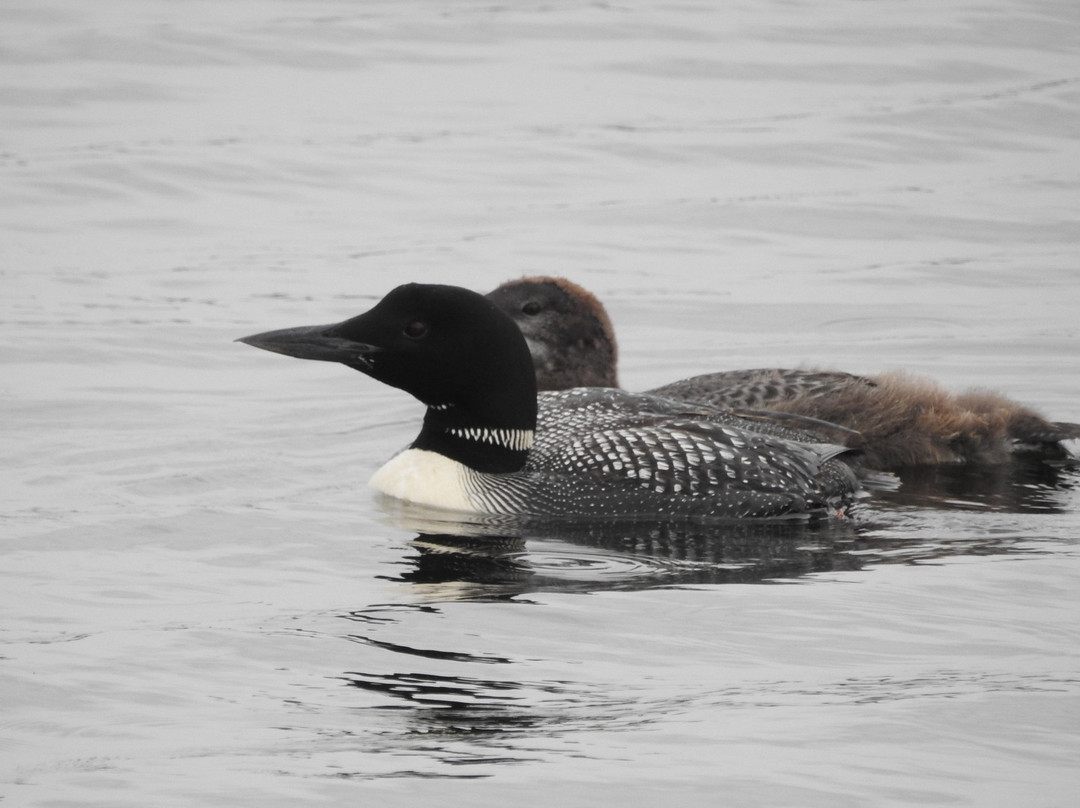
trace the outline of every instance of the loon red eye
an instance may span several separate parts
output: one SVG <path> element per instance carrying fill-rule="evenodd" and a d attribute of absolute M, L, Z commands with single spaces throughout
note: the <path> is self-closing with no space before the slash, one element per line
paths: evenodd
<path fill-rule="evenodd" d="M 403 330 L 403 334 L 410 339 L 417 340 L 424 338 L 427 334 L 429 329 L 427 324 L 421 321 L 414 321 L 407 324 Z"/>
<path fill-rule="evenodd" d="M 539 314 L 541 312 L 542 308 L 541 304 L 536 301 L 529 301 L 522 305 L 522 312 L 527 315 L 532 316 Z"/>

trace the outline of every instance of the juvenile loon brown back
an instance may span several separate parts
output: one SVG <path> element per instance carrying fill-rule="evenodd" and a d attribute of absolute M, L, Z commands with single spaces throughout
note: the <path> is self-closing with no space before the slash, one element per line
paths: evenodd
<path fill-rule="evenodd" d="M 1001 465 L 1023 451 L 1056 458 L 1069 456 L 1061 441 L 1080 438 L 1080 424 L 1050 422 L 1034 411 L 999 394 L 981 391 L 953 394 L 931 380 L 899 372 L 862 376 L 836 371 L 763 368 L 718 372 L 692 377 L 649 390 L 650 394 L 716 407 L 754 408 L 809 417 L 845 427 L 856 432 L 843 441 L 861 450 L 866 466 L 879 469 L 898 469 L 911 466 L 962 463 Z M 562 389 L 584 383 L 617 386 L 617 347 L 609 316 L 597 297 L 564 278 L 540 276 L 506 282 L 487 296 L 518 323 L 533 354 L 539 390 Z"/>

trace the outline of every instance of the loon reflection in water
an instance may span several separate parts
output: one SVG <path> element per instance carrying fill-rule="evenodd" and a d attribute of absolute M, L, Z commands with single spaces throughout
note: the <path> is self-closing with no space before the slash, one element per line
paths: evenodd
<path fill-rule="evenodd" d="M 1025 533 L 978 532 L 951 536 L 910 526 L 910 518 L 936 522 L 942 513 L 956 512 L 1051 515 L 1068 512 L 1080 483 L 1080 469 L 1070 465 L 1059 467 L 1035 460 L 995 467 L 954 466 L 920 470 L 898 491 L 878 494 L 874 502 L 860 508 L 853 519 L 810 523 L 729 522 L 710 524 L 699 523 L 524 520 L 504 517 L 460 517 L 400 503 L 383 514 L 387 525 L 419 534 L 410 544 L 413 554 L 402 562 L 410 568 L 392 579 L 413 585 L 420 600 L 507 599 L 540 591 L 577 591 L 632 590 L 696 584 L 754 583 L 796 579 L 812 573 L 851 571 L 882 563 L 912 562 L 957 555 L 1017 553 Z"/>
<path fill-rule="evenodd" d="M 408 568 L 390 578 L 409 585 L 418 603 L 451 600 L 506 600 L 544 591 L 585 592 L 646 589 L 676 586 L 763 583 L 797 580 L 811 574 L 855 571 L 880 564 L 909 563 L 952 556 L 1020 553 L 1028 534 L 981 531 L 950 535 L 931 530 L 932 539 L 918 539 L 925 532 L 911 526 L 910 519 L 936 519 L 933 514 L 954 511 L 1045 514 L 1060 511 L 1061 495 L 1070 489 L 1033 485 L 994 487 L 982 498 L 974 488 L 955 484 L 946 496 L 920 491 L 916 484 L 904 500 L 898 492 L 885 506 L 856 520 L 815 524 L 735 523 L 711 526 L 683 523 L 533 523 L 514 529 L 510 526 L 444 525 L 452 530 L 432 533 L 440 526 L 429 522 L 409 545 L 411 554 L 400 562 Z M 940 479 L 930 482 L 928 490 L 938 491 Z"/>

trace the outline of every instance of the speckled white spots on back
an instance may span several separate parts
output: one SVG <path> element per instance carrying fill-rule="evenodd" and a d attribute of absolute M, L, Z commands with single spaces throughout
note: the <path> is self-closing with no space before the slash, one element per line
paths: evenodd
<path fill-rule="evenodd" d="M 439 507 L 495 513 L 552 515 L 774 517 L 832 512 L 851 498 L 857 487 L 849 469 L 830 458 L 839 448 L 794 443 L 779 437 L 747 431 L 721 414 L 712 422 L 697 411 L 616 390 L 589 388 L 540 394 L 537 431 L 526 436 L 523 430 L 459 430 L 459 437 L 517 448 L 530 444 L 525 470 L 506 474 L 485 474 L 426 451 L 407 450 L 378 472 L 371 484 L 388 494 Z"/>

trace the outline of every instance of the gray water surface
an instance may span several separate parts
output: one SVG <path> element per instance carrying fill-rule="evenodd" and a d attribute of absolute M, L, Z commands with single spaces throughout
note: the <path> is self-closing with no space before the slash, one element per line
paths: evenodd
<path fill-rule="evenodd" d="M 621 383 L 633 390 L 723 368 L 813 365 L 865 372 L 904 368 L 957 390 L 988 385 L 1062 420 L 1080 421 L 1080 60 L 1080 8 L 1073 2 L 580 3 L 394 2 L 77 2 L 37 0 L 0 7 L 0 345 L 4 482 L 0 495 L 0 799 L 13 806 L 459 805 L 1072 806 L 1080 783 L 1080 475 L 1045 465 L 1009 473 L 940 473 L 867 501 L 853 520 L 815 529 L 612 526 L 506 531 L 428 522 L 373 501 L 367 477 L 415 434 L 422 408 L 407 396 L 338 366 L 288 361 L 233 342 L 246 333 L 353 316 L 402 281 L 458 283 L 484 292 L 519 274 L 568 275 L 607 302 L 621 340 Z"/>

